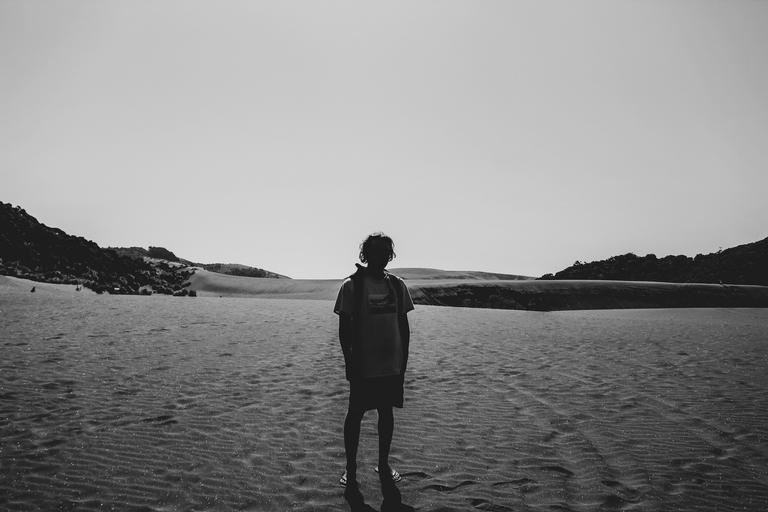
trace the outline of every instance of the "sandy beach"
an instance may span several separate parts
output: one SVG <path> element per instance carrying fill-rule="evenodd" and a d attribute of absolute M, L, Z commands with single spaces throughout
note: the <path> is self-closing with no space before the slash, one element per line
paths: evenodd
<path fill-rule="evenodd" d="M 33 295 L 25 284 L 3 277 L 0 290 L 0 510 L 348 510 L 337 481 L 344 463 L 341 429 L 347 390 L 331 301 L 323 300 L 101 296 L 60 286 L 40 286 Z M 419 306 L 411 315 L 413 338 L 404 409 L 397 411 L 391 464 L 401 473 L 403 501 L 421 511 L 600 511 L 605 510 L 762 511 L 768 509 L 768 309 L 679 309 L 537 312 Z M 378 511 L 381 499 L 373 467 L 376 460 L 375 412 L 364 419 L 360 456 L 361 489 L 368 503 Z"/>

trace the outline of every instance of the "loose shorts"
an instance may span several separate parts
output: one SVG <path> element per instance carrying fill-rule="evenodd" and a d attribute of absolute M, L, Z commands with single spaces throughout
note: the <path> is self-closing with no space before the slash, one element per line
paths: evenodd
<path fill-rule="evenodd" d="M 403 377 L 399 375 L 385 377 L 352 379 L 350 382 L 350 394 L 349 398 L 350 408 L 361 409 L 365 411 L 373 409 L 392 407 L 403 408 Z"/>

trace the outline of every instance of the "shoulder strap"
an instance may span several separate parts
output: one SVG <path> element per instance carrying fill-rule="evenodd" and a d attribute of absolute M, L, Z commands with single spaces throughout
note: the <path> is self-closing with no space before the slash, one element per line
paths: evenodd
<path fill-rule="evenodd" d="M 397 308 L 396 310 L 398 314 L 403 314 L 403 303 L 402 284 L 397 276 L 391 273 L 387 273 L 387 277 L 393 288 L 395 292 Z"/>
<path fill-rule="evenodd" d="M 404 283 L 396 275 L 387 273 L 387 276 L 395 292 L 396 298 L 396 307 L 399 331 L 400 330 L 403 354 L 403 359 L 401 375 L 404 375 L 407 367 L 410 339 L 410 329 L 407 318 L 407 314 L 404 310 L 403 301 L 403 289 Z"/>
<path fill-rule="evenodd" d="M 362 275 L 361 267 L 358 267 L 358 270 L 353 274 L 349 276 L 352 282 L 353 286 L 354 305 L 356 314 L 359 315 L 362 307 L 363 294 L 363 290 Z"/>

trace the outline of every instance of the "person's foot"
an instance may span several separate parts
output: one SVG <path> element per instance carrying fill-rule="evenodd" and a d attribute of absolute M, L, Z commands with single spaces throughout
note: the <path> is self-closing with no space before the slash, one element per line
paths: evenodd
<path fill-rule="evenodd" d="M 345 469 L 339 480 L 339 484 L 342 486 L 346 486 L 349 480 L 350 481 L 356 481 L 356 474 L 354 471 L 350 472 L 351 471 Z"/>
<path fill-rule="evenodd" d="M 389 465 L 385 464 L 380 464 L 374 467 L 374 471 L 378 474 L 380 481 L 395 481 L 395 475 L 400 476 L 397 472 L 393 470 Z"/>
<path fill-rule="evenodd" d="M 393 468 L 389 468 L 392 476 L 393 481 L 396 483 L 400 482 L 402 480 L 402 476 Z M 377 473 L 379 473 L 379 466 L 375 466 L 373 470 Z"/>

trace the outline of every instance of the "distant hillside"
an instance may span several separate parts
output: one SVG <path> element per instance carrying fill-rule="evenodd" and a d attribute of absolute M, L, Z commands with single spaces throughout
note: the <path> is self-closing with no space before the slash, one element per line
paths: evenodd
<path fill-rule="evenodd" d="M 177 257 L 174 253 L 167 249 L 162 247 L 155 247 L 151 246 L 147 249 L 140 247 L 109 247 L 119 254 L 133 258 L 144 259 L 157 259 L 166 260 L 170 262 L 177 262 L 186 266 L 199 267 L 209 271 L 223 274 L 247 277 L 264 278 L 288 278 L 288 277 L 259 268 L 241 264 L 229 263 L 213 263 L 209 264 L 201 263 L 197 263 Z"/>
<path fill-rule="evenodd" d="M 716 283 L 758 285 L 768 286 L 768 238 L 757 242 L 741 245 L 714 253 L 704 255 L 700 254 L 693 258 L 681 255 L 658 258 L 652 253 L 642 257 L 630 253 L 594 262 L 584 263 L 577 261 L 574 265 L 554 274 L 547 274 L 539 279 L 572 280 L 611 280 L 689 283 Z"/>
<path fill-rule="evenodd" d="M 643 308 L 741 307 L 768 307 L 768 287 L 759 286 L 623 281 L 591 280 L 540 280 L 490 281 L 421 281 L 408 283 L 414 303 L 442 306 L 452 306 L 546 311 L 565 310 Z"/>
<path fill-rule="evenodd" d="M 457 271 L 427 268 L 394 268 L 388 270 L 392 273 L 406 280 L 424 279 L 445 280 L 521 280 L 534 279 L 533 277 L 516 275 L 495 273 L 476 271 Z"/>
<path fill-rule="evenodd" d="M 286 276 L 258 268 L 240 264 L 225 264 L 221 263 L 203 264 L 193 264 L 199 266 L 206 270 L 213 272 L 229 275 L 237 276 L 261 278 L 291 279 Z"/>
<path fill-rule="evenodd" d="M 193 272 L 184 267 L 174 266 L 163 263 L 153 265 L 142 260 L 121 255 L 112 250 L 101 248 L 96 244 L 82 237 L 72 236 L 57 228 L 52 228 L 40 223 L 20 207 L 0 202 L 0 274 L 31 279 L 45 282 L 69 284 L 82 284 L 100 293 L 104 291 L 111 293 L 139 293 L 143 287 L 159 293 L 185 293 L 183 284 Z"/>
<path fill-rule="evenodd" d="M 109 247 L 108 249 L 113 250 L 121 255 L 141 259 L 146 258 L 159 259 L 186 264 L 187 265 L 193 265 L 192 263 L 179 258 L 172 252 L 165 248 L 149 246 L 147 250 L 141 247 Z"/>

